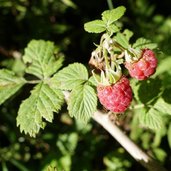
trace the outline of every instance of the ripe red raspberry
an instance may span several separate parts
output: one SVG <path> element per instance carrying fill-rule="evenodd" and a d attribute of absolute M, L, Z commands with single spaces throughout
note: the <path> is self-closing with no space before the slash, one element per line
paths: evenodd
<path fill-rule="evenodd" d="M 132 90 L 130 86 L 129 81 L 125 76 L 122 76 L 120 80 L 117 82 L 115 84 L 106 86 L 102 85 L 98 85 L 97 89 L 98 97 L 100 101 L 101 104 L 107 109 L 113 112 L 121 113 L 125 111 L 128 107 L 130 104 L 132 100 Z"/>
<path fill-rule="evenodd" d="M 131 76 L 132 77 L 133 77 L 139 80 L 144 80 L 151 76 L 151 75 L 155 73 L 157 65 L 157 60 L 153 51 L 149 49 L 143 49 L 142 52 L 141 56 L 139 60 L 133 63 L 126 62 L 125 66 L 128 70 Z"/>

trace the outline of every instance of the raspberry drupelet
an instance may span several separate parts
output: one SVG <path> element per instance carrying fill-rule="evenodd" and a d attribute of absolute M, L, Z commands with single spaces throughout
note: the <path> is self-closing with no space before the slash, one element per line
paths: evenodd
<path fill-rule="evenodd" d="M 132 100 L 132 90 L 130 86 L 129 80 L 124 76 L 122 76 L 121 79 L 114 84 L 106 86 L 102 85 L 98 85 L 97 90 L 99 100 L 102 105 L 107 109 L 113 112 L 117 113 L 121 113 L 125 111 L 129 106 Z"/>

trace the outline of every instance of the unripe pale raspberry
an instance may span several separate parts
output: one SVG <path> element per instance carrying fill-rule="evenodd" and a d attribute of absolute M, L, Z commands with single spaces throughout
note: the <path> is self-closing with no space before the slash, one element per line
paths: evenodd
<path fill-rule="evenodd" d="M 103 85 L 98 85 L 97 90 L 99 100 L 102 105 L 107 109 L 113 112 L 120 113 L 124 112 L 129 106 L 132 100 L 132 90 L 130 86 L 129 80 L 124 76 L 119 80 L 119 81 L 112 85 L 105 86 Z"/>
<path fill-rule="evenodd" d="M 126 62 L 125 65 L 126 68 L 128 69 L 130 76 L 135 78 L 139 80 L 144 80 L 151 76 L 151 75 L 155 73 L 157 65 L 157 60 L 153 51 L 149 49 L 143 49 L 142 52 L 141 56 L 139 60 L 133 63 Z"/>

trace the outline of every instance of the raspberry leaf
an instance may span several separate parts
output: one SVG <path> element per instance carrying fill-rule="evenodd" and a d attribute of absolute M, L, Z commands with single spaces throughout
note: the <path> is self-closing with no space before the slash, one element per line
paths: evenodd
<path fill-rule="evenodd" d="M 64 59 L 63 56 L 59 56 L 56 58 L 54 54 L 56 49 L 53 42 L 40 40 L 31 40 L 28 45 L 25 49 L 25 52 L 23 58 L 24 63 L 28 65 L 26 69 L 26 72 L 35 76 L 41 79 L 45 79 L 47 78 L 56 72 L 62 65 L 63 59 Z"/>
<path fill-rule="evenodd" d="M 106 26 L 104 22 L 105 21 L 99 20 L 93 20 L 95 21 L 91 21 L 84 24 L 84 27 L 85 31 L 89 32 L 90 33 L 100 33 L 105 31 L 106 30 Z"/>
<path fill-rule="evenodd" d="M 118 32 L 120 29 L 114 24 L 112 24 L 106 28 L 109 33 L 112 34 Z"/>
<path fill-rule="evenodd" d="M 17 118 L 17 126 L 20 126 L 20 132 L 24 131 L 25 134 L 30 134 L 30 136 L 35 137 L 38 132 L 39 132 L 40 128 L 44 128 L 45 124 L 44 120 L 49 121 L 47 122 L 52 122 L 53 118 L 53 112 L 57 112 L 60 110 L 61 106 L 64 102 L 64 97 L 62 92 L 58 89 L 51 88 L 48 84 L 44 84 L 43 82 L 38 84 L 37 84 L 31 92 L 31 95 L 25 101 L 24 100 L 20 106 Z"/>
<path fill-rule="evenodd" d="M 115 37 L 115 41 L 121 45 L 119 46 L 125 47 L 123 48 L 128 49 L 129 45 L 129 42 L 128 37 L 127 37 L 122 33 L 117 33 Z"/>
<path fill-rule="evenodd" d="M 170 147 L 171 149 L 171 124 L 170 122 L 168 129 L 167 135 L 168 141 Z"/>
<path fill-rule="evenodd" d="M 51 81 L 51 83 L 55 85 L 60 87 L 63 90 L 71 90 L 79 85 L 83 84 L 84 83 L 88 80 L 88 72 L 86 68 L 83 64 L 77 63 L 73 63 L 75 64 L 70 64 L 70 65 L 66 67 L 61 70 L 56 74 L 54 76 Z"/>
<path fill-rule="evenodd" d="M 140 50 L 145 48 L 154 49 L 158 46 L 157 45 L 156 43 L 152 43 L 151 41 L 144 38 L 139 38 L 139 40 L 138 38 L 134 44 L 133 43 L 133 48 Z"/>
<path fill-rule="evenodd" d="M 168 74 L 168 71 L 170 75 L 171 74 L 170 70 L 171 66 L 171 57 L 170 56 L 166 58 L 165 58 L 160 61 L 156 71 L 155 75 L 159 75 L 164 74 L 162 75 Z M 168 77 L 165 78 L 168 79 Z"/>
<path fill-rule="evenodd" d="M 163 124 L 163 120 L 162 116 L 159 111 L 154 109 L 155 108 L 152 108 L 150 109 L 146 112 L 144 112 L 140 113 L 139 118 L 140 124 L 145 127 L 153 130 L 162 129 L 164 122 Z"/>
<path fill-rule="evenodd" d="M 120 6 L 116 8 L 111 10 L 107 10 L 102 13 L 102 19 L 105 23 L 107 26 L 111 25 L 111 24 L 121 18 L 124 14 L 126 10 L 127 9 L 123 6 Z"/>
<path fill-rule="evenodd" d="M 171 104 L 169 103 L 165 102 L 163 98 L 159 98 L 155 104 L 154 107 L 155 109 L 163 113 L 164 114 L 166 114 L 171 115 Z"/>
<path fill-rule="evenodd" d="M 129 42 L 129 41 L 133 35 L 133 32 L 127 29 L 125 29 L 123 33 L 123 34 L 126 38 L 128 42 Z"/>
<path fill-rule="evenodd" d="M 162 88 L 161 81 L 159 78 L 154 78 L 156 79 L 150 79 L 143 81 L 139 84 L 136 86 L 139 86 L 138 93 L 138 97 L 141 102 L 144 103 L 144 104 L 153 102 L 161 93 L 162 90 L 160 89 Z"/>
<path fill-rule="evenodd" d="M 68 103 L 68 108 L 70 116 L 83 121 L 86 122 L 89 120 L 89 119 L 93 114 L 96 110 L 97 106 L 97 97 L 95 91 L 92 87 L 87 84 L 83 84 L 85 85 L 80 85 L 78 86 L 71 92 L 70 97 Z"/>
<path fill-rule="evenodd" d="M 126 10 L 127 9 L 123 6 L 120 6 L 115 9 L 111 10 L 107 10 L 102 13 L 102 20 L 95 20 L 85 23 L 84 26 L 85 31 L 89 32 L 90 33 L 101 33 L 107 30 L 111 34 L 112 34 L 119 31 L 119 28 L 113 23 L 123 16 Z"/>
<path fill-rule="evenodd" d="M 97 74 L 93 73 L 93 76 L 90 77 L 88 81 L 91 85 L 96 86 L 98 85 L 101 80 L 100 76 Z"/>
<path fill-rule="evenodd" d="M 1 104 L 17 92 L 26 82 L 24 78 L 16 76 L 15 73 L 9 70 L 5 69 L 1 69 L 0 72 L 0 104 Z"/>

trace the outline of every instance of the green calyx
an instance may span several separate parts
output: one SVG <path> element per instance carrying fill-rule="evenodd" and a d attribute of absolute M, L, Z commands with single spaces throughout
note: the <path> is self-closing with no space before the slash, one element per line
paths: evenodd
<path fill-rule="evenodd" d="M 125 61 L 129 63 L 133 63 L 137 61 L 141 58 L 141 51 L 130 47 L 130 48 L 124 51 L 125 57 Z"/>
<path fill-rule="evenodd" d="M 108 34 L 104 34 L 101 39 L 100 44 L 96 49 L 96 50 L 92 52 L 91 60 L 92 59 L 96 60 L 95 61 L 94 63 L 100 68 L 97 69 L 100 69 L 100 80 L 97 76 L 94 71 L 92 72 L 95 80 L 96 80 L 98 84 L 105 85 L 105 86 L 108 85 L 114 84 L 121 78 L 122 74 L 122 70 L 120 64 L 124 63 L 122 58 L 123 56 L 122 52 L 121 54 L 115 54 L 114 51 L 115 47 L 113 41 Z"/>

